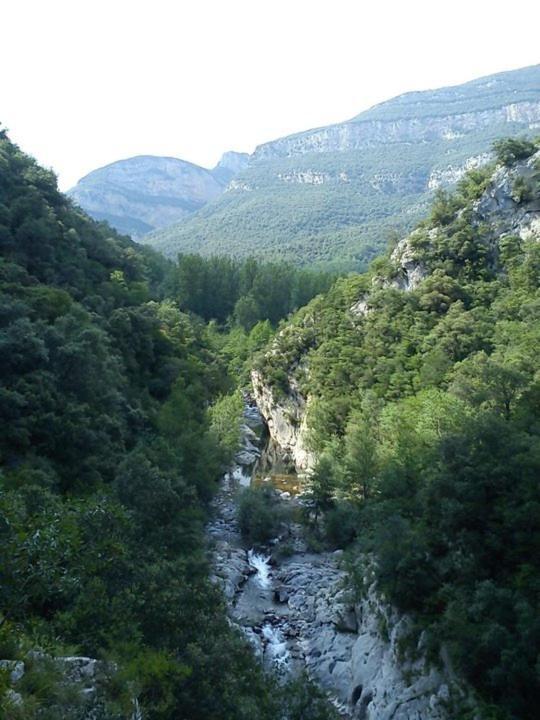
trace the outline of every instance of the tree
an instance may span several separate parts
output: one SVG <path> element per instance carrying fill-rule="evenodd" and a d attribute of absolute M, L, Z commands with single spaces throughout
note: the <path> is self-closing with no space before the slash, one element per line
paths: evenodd
<path fill-rule="evenodd" d="M 240 297 L 236 303 L 234 309 L 234 317 L 239 324 L 246 332 L 250 332 L 261 318 L 261 310 L 257 302 L 253 296 L 251 294 Z"/>
<path fill-rule="evenodd" d="M 345 496 L 355 500 L 367 500 L 370 496 L 374 489 L 380 465 L 378 454 L 377 421 L 374 417 L 369 418 L 361 411 L 354 411 L 351 416 L 346 427 L 344 441 L 345 455 L 344 462 L 345 474 L 343 488 Z"/>
<path fill-rule="evenodd" d="M 506 166 L 510 166 L 519 160 L 526 159 L 536 152 L 536 144 L 526 139 L 514 138 L 506 138 L 495 141 L 493 145 L 493 149 L 498 162 Z"/>
<path fill-rule="evenodd" d="M 458 364 L 455 369 L 451 390 L 458 396 L 476 405 L 483 407 L 489 407 L 502 414 L 506 420 L 510 419 L 515 403 L 529 383 L 526 373 L 521 370 L 519 365 L 501 361 L 489 356 L 484 351 L 475 354 Z"/>

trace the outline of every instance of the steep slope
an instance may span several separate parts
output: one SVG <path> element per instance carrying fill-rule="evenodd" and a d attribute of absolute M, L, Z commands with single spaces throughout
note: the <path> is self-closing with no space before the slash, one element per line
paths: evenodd
<path fill-rule="evenodd" d="M 424 214 L 435 189 L 453 184 L 469 169 L 485 163 L 492 141 L 499 137 L 535 131 L 540 125 L 540 65 L 484 78 L 459 86 L 432 91 L 408 93 L 376 106 L 346 122 L 293 135 L 259 146 L 254 153 L 247 168 L 236 176 L 223 195 L 207 205 L 187 221 L 149 236 L 149 243 L 172 256 L 180 250 L 239 255 L 281 256 L 300 264 L 318 262 L 360 266 L 380 252 L 391 229 L 407 230 Z"/>
<path fill-rule="evenodd" d="M 283 328 L 267 352 L 259 360 L 253 375 L 253 390 L 273 438 L 303 471 L 308 463 L 313 472 L 305 484 L 314 509 L 326 514 L 321 531 L 334 548 L 347 546 L 359 593 L 364 597 L 375 579 L 378 595 L 415 619 L 416 629 L 402 645 L 403 658 L 416 659 L 420 645 L 441 663 L 449 654 L 456 668 L 476 689 L 486 717 L 535 719 L 540 693 L 535 669 L 540 648 L 538 585 L 540 574 L 539 414 L 540 366 L 538 358 L 540 290 L 540 150 L 530 143 L 507 141 L 498 147 L 499 166 L 472 173 L 459 182 L 457 194 L 437 198 L 429 217 L 366 275 L 341 279 L 326 296 L 316 299 Z M 381 695 L 364 686 L 370 698 L 362 717 L 376 719 Z"/>
<path fill-rule="evenodd" d="M 93 171 L 81 179 L 68 193 L 85 211 L 97 220 L 106 220 L 118 230 L 138 238 L 154 229 L 169 225 L 191 214 L 219 195 L 230 180 L 246 164 L 246 156 L 231 152 L 225 154 L 213 171 L 176 158 L 148 156 L 140 156 L 118 161 Z"/>
<path fill-rule="evenodd" d="M 161 301 L 154 285 L 163 277 L 164 260 L 90 219 L 57 190 L 56 178 L 19 150 L 0 129 L 0 523 L 0 717 L 12 720 L 162 718 L 234 719 L 290 717 L 277 706 L 250 653 L 228 627 L 218 592 L 208 581 L 203 529 L 205 508 L 221 469 L 222 449 L 211 429 L 207 409 L 213 397 L 224 390 L 225 371 L 211 348 L 203 324 L 181 313 L 173 301 Z"/>

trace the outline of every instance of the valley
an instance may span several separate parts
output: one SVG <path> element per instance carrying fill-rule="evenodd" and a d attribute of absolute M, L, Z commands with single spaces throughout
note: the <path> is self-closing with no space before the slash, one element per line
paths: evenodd
<path fill-rule="evenodd" d="M 415 170 L 404 183 L 420 202 L 408 206 L 411 220 L 444 176 L 456 186 L 437 193 L 415 229 L 394 233 L 384 254 L 379 253 L 390 206 L 377 199 L 377 257 L 361 275 L 352 269 L 370 255 L 329 235 L 326 255 L 306 235 L 301 213 L 278 214 L 266 196 L 265 207 L 295 245 L 291 219 L 298 223 L 298 256 L 280 252 L 267 262 L 264 247 L 250 233 L 245 255 L 227 246 L 227 222 L 218 221 L 224 244 L 183 254 L 175 261 L 93 219 L 57 189 L 57 180 L 0 131 L 0 530 L 0 709 L 7 720 L 293 720 L 534 720 L 538 706 L 540 507 L 539 485 L 540 149 L 539 141 L 513 136 L 474 148 L 469 132 L 534 129 L 537 120 L 536 67 L 455 88 L 394 99 L 346 125 L 289 138 L 260 150 L 260 165 L 229 156 L 219 182 L 231 188 L 198 210 L 184 228 L 234 195 L 254 193 L 253 168 L 273 167 L 292 204 L 309 196 L 301 211 L 318 223 L 311 200 L 332 183 L 347 224 L 362 193 L 352 180 L 359 154 L 378 146 L 375 193 L 395 194 L 404 177 L 395 156 L 403 145 L 427 154 L 465 136 L 472 144 L 438 175 Z M 134 170 L 134 185 L 144 179 L 149 194 L 171 180 L 147 170 L 146 160 Z M 325 222 L 334 223 L 337 206 L 324 195 Z M 274 225 L 254 213 L 254 226 L 268 234 Z M 347 272 L 329 272 L 312 266 L 336 267 L 344 259 Z"/>

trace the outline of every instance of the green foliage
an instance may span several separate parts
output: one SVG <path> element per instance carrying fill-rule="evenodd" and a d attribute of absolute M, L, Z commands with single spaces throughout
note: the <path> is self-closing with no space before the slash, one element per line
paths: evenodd
<path fill-rule="evenodd" d="M 262 544 L 275 537 L 278 532 L 282 516 L 281 509 L 278 504 L 274 492 L 271 488 L 257 487 L 245 489 L 241 492 L 238 503 L 238 521 L 242 535 L 250 543 Z"/>
<path fill-rule="evenodd" d="M 24 660 L 28 670 L 18 687 L 25 701 L 19 708 L 2 692 L 0 714 L 14 720 L 82 717 L 80 689 L 65 683 L 53 656 L 78 653 L 112 660 L 117 668 L 107 687 L 103 717 L 115 719 L 131 715 L 133 695 L 138 697 L 145 719 L 172 718 L 244 720 L 286 717 L 286 703 L 281 708 L 247 647 L 228 627 L 220 593 L 209 582 L 203 532 L 207 506 L 222 468 L 236 441 L 239 397 L 224 397 L 231 385 L 225 363 L 243 362 L 249 351 L 266 341 L 271 330 L 261 322 L 244 339 L 246 348 L 219 356 L 220 346 L 233 340 L 220 338 L 197 317 L 183 312 L 172 298 L 165 299 L 177 268 L 85 216 L 57 191 L 55 177 L 26 156 L 1 133 L 0 140 L 0 417 L 2 428 L 0 450 L 0 656 Z M 32 664 L 27 650 L 41 648 L 49 655 Z M 0 691 L 7 690 L 7 679 L 1 673 Z"/>
<path fill-rule="evenodd" d="M 496 141 L 493 146 L 497 161 L 506 166 L 511 166 L 516 162 L 530 157 L 537 149 L 535 143 L 527 139 L 515 138 L 510 137 Z"/>
<path fill-rule="evenodd" d="M 315 296 L 327 290 L 336 277 L 329 273 L 297 269 L 286 263 L 260 262 L 251 257 L 241 262 L 227 257 L 213 256 L 207 259 L 195 254 L 180 254 L 177 265 L 167 280 L 180 307 L 185 310 L 195 313 L 207 321 L 214 320 L 220 323 L 232 320 L 249 333 L 258 322 L 267 320 L 274 326 L 290 313 L 305 304 Z"/>
<path fill-rule="evenodd" d="M 310 473 L 307 479 L 305 492 L 306 498 L 313 509 L 316 523 L 319 514 L 330 509 L 334 504 L 334 499 L 338 483 L 338 479 L 337 474 L 338 470 L 336 461 L 329 451 L 320 455 L 316 465 Z"/>
<path fill-rule="evenodd" d="M 243 400 L 241 392 L 237 391 L 231 395 L 224 396 L 217 400 L 210 410 L 210 430 L 217 438 L 219 444 L 226 453 L 225 462 L 229 463 L 240 444 L 240 427 L 242 418 L 243 404 Z"/>
<path fill-rule="evenodd" d="M 324 528 L 325 538 L 332 547 L 339 548 L 343 548 L 348 546 L 355 541 L 361 531 L 361 520 L 358 508 L 355 504 L 345 501 L 341 501 L 332 508 L 326 511 L 324 515 Z"/>
<path fill-rule="evenodd" d="M 378 586 L 391 603 L 414 616 L 436 641 L 445 643 L 459 671 L 470 681 L 493 718 L 531 720 L 536 717 L 540 693 L 537 674 L 540 643 L 540 494 L 539 489 L 540 409 L 540 251 L 537 241 L 501 235 L 497 227 L 473 222 L 472 205 L 487 184 L 481 173 L 464 180 L 454 195 L 439 194 L 430 218 L 411 235 L 410 251 L 426 278 L 406 293 L 391 284 L 400 277 L 387 259 L 377 264 L 365 278 L 340 278 L 324 298 L 316 298 L 283 328 L 258 366 L 264 378 L 277 385 L 285 375 L 288 387 L 297 382 L 308 402 L 309 442 L 318 459 L 312 479 L 314 497 L 323 513 L 326 542 L 348 548 L 353 563 L 371 556 Z M 509 142 L 504 147 L 522 159 L 532 148 Z M 537 201 L 539 189 L 528 183 L 532 194 L 515 202 Z M 517 176 L 529 177 L 529 168 Z"/>

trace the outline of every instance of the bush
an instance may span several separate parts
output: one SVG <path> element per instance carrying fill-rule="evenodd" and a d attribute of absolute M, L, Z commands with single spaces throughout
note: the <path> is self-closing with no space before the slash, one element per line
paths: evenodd
<path fill-rule="evenodd" d="M 254 543 L 265 543 L 277 534 L 282 516 L 275 497 L 274 491 L 269 488 L 250 488 L 243 491 L 239 498 L 238 509 L 238 519 L 242 536 L 248 541 Z"/>
<path fill-rule="evenodd" d="M 498 162 L 508 167 L 520 160 L 526 159 L 536 152 L 537 148 L 535 144 L 529 140 L 516 138 L 507 138 L 496 141 L 493 145 L 493 149 Z"/>
<path fill-rule="evenodd" d="M 351 544 L 356 538 L 358 533 L 360 520 L 358 508 L 351 503 L 347 502 L 343 502 L 338 504 L 333 508 L 326 512 L 324 518 L 324 525 L 326 537 L 329 543 L 336 548 L 343 548 Z"/>

